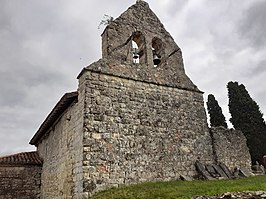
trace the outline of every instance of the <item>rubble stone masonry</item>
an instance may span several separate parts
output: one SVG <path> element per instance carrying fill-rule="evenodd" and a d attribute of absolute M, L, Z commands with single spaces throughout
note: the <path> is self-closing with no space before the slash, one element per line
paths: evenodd
<path fill-rule="evenodd" d="M 41 184 L 40 180 L 41 170 L 41 166 L 28 165 L 24 165 L 20 166 L 16 165 L 18 166 L 0 166 L 0 199 L 38 199 L 40 196 L 40 188 Z"/>
<path fill-rule="evenodd" d="M 168 180 L 178 179 L 180 175 L 193 176 L 196 174 L 194 165 L 196 158 L 205 163 L 209 163 L 213 162 L 213 155 L 211 139 L 207 125 L 205 112 L 203 104 L 202 93 L 189 91 L 165 86 L 97 73 L 90 71 L 86 71 L 81 78 L 85 85 L 84 139 L 83 143 L 84 149 L 83 170 L 84 168 L 84 191 L 89 193 L 120 184 L 127 184 L 147 181 Z"/>
<path fill-rule="evenodd" d="M 43 160 L 43 168 L 41 178 L 42 185 L 41 190 L 41 199 L 48 199 L 76 198 L 78 194 L 81 197 L 83 190 L 83 175 L 82 166 L 83 152 L 82 143 L 83 135 L 82 137 L 83 117 L 83 103 L 73 103 L 55 123 L 38 144 L 38 151 L 40 156 Z M 80 102 L 84 101 L 80 99 Z"/>
<path fill-rule="evenodd" d="M 213 140 L 214 158 L 215 162 L 220 163 L 224 163 L 232 172 L 236 167 L 239 168 L 245 168 L 250 170 L 251 168 L 251 157 L 246 142 L 246 138 L 243 133 L 239 130 L 230 129 L 226 129 L 222 127 L 218 127 L 214 128 L 211 128 L 211 135 Z"/>

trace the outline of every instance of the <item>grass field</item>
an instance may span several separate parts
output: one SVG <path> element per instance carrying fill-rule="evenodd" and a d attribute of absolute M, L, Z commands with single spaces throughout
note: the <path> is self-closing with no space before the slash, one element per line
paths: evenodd
<path fill-rule="evenodd" d="M 114 188 L 98 193 L 89 199 L 189 199 L 193 196 L 206 195 L 214 195 L 229 192 L 254 191 L 260 191 L 258 190 L 266 191 L 266 175 L 263 176 L 259 176 L 234 180 L 226 180 L 204 181 L 175 181 L 167 182 L 145 183 L 136 185 L 120 187 L 121 188 Z"/>

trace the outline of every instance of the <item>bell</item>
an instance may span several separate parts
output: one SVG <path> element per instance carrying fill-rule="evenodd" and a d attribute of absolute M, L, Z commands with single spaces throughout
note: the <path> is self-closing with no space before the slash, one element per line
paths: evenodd
<path fill-rule="evenodd" d="M 138 59 L 138 54 L 134 52 L 133 55 L 133 59 Z"/>
<path fill-rule="evenodd" d="M 159 57 L 158 57 L 155 53 L 153 57 L 153 62 L 155 66 L 159 65 L 161 61 Z"/>
<path fill-rule="evenodd" d="M 135 49 L 134 47 L 133 52 L 133 59 L 138 59 L 139 57 L 136 47 Z"/>

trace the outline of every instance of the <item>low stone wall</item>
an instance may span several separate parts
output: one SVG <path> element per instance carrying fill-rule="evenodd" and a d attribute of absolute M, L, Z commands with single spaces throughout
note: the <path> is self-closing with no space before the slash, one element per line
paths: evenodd
<path fill-rule="evenodd" d="M 28 166 L 0 166 L 0 199 L 35 199 L 39 198 L 40 192 L 40 184 L 41 166 L 32 166 L 26 165 Z"/>
<path fill-rule="evenodd" d="M 244 168 L 251 170 L 251 159 L 250 155 L 249 150 L 246 143 L 246 139 L 244 135 L 241 131 L 232 129 L 226 129 L 222 127 L 218 127 L 210 129 L 213 142 L 214 158 L 216 163 L 223 163 L 231 170 L 232 170 L 237 167 Z"/>

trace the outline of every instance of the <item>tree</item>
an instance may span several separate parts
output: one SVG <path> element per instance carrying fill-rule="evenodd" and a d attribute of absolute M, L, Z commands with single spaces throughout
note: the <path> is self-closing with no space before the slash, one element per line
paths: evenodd
<path fill-rule="evenodd" d="M 235 129 L 241 130 L 244 134 L 247 140 L 247 144 L 251 155 L 252 162 L 254 165 L 257 160 L 262 165 L 262 159 L 266 152 L 266 129 L 265 122 L 263 118 L 263 115 L 259 108 L 258 104 L 251 98 L 248 92 L 243 84 L 238 85 L 238 82 L 229 82 L 227 85 L 228 90 L 229 104 L 229 111 L 231 115 L 230 121 L 233 125 Z"/>
<path fill-rule="evenodd" d="M 227 124 L 225 120 L 225 118 L 222 112 L 222 110 L 218 103 L 219 102 L 215 99 L 214 95 L 210 94 L 208 95 L 207 108 L 210 118 L 210 123 L 211 127 L 215 127 L 222 126 L 226 128 L 227 128 Z"/>

